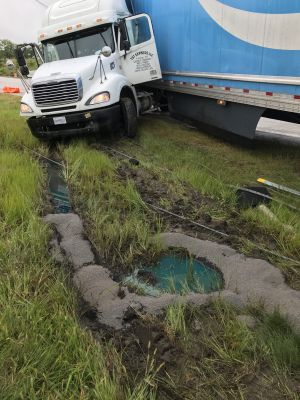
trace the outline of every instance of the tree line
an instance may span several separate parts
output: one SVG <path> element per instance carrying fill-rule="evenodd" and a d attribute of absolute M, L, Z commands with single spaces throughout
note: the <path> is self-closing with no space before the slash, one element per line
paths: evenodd
<path fill-rule="evenodd" d="M 5 39 L 0 39 L 0 60 L 2 63 L 7 61 L 5 60 L 10 59 L 14 59 L 15 57 L 14 51 L 16 47 L 16 43 L 15 45 L 12 41 Z M 33 52 L 31 48 L 27 48 L 25 52 L 25 56 L 30 59 L 34 57 L 34 56 Z"/>
<path fill-rule="evenodd" d="M 0 60 L 5 61 L 6 59 L 10 59 L 14 58 L 14 54 L 15 44 L 9 40 L 3 39 L 4 40 L 0 40 Z"/>

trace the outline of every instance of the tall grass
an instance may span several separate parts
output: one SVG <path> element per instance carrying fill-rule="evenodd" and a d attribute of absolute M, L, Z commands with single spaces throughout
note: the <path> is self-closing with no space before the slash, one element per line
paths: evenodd
<path fill-rule="evenodd" d="M 276 312 L 270 315 L 266 314 L 262 309 L 253 308 L 252 313 L 257 319 L 257 328 L 251 330 L 238 320 L 236 310 L 220 301 L 213 301 L 207 310 L 187 307 L 179 304 L 174 304 L 168 309 L 165 322 L 167 330 L 181 342 L 185 354 L 182 358 L 186 360 L 183 369 L 173 373 L 168 382 L 174 393 L 181 393 L 182 398 L 205 399 L 269 399 L 278 398 L 294 400 L 298 399 L 298 389 L 294 382 L 299 382 L 299 337 L 293 333 L 286 321 Z M 187 377 L 193 385 L 186 384 Z"/>
<path fill-rule="evenodd" d="M 158 243 L 152 240 L 153 234 L 158 232 L 160 228 L 159 220 L 150 222 L 147 209 L 132 181 L 122 182 L 117 178 L 116 167 L 113 163 L 105 154 L 93 149 L 79 142 L 63 149 L 63 153 L 67 164 L 66 168 L 69 172 L 73 200 L 87 222 L 87 226 L 89 237 L 104 256 L 114 264 L 119 263 L 130 266 L 135 258 L 147 254 L 155 254 L 159 249 Z"/>
<path fill-rule="evenodd" d="M 263 309 L 255 308 L 251 311 L 257 318 L 257 329 L 251 331 L 237 320 L 234 310 L 230 307 L 221 303 L 217 302 L 214 307 L 219 324 L 220 330 L 215 330 L 207 339 L 207 346 L 214 351 L 219 363 L 233 366 L 235 363 L 237 368 L 240 368 L 240 373 L 243 374 L 260 369 L 266 364 L 271 372 L 272 370 L 272 378 L 266 376 L 265 380 L 272 380 L 276 384 L 278 392 L 285 398 L 293 400 L 297 399 L 297 388 L 292 385 L 292 378 L 299 378 L 300 366 L 300 337 L 294 333 L 287 321 L 276 311 L 271 314 L 267 314 Z"/>
<path fill-rule="evenodd" d="M 55 400 L 59 399 L 106 400 L 124 400 L 136 398 L 155 399 L 155 371 L 151 369 L 145 371 L 145 377 L 133 389 L 122 363 L 121 356 L 110 342 L 103 344 L 96 341 L 88 331 L 81 327 L 78 316 L 78 296 L 69 284 L 70 277 L 62 267 L 56 265 L 49 255 L 48 248 L 50 230 L 41 219 L 43 207 L 43 193 L 46 183 L 46 177 L 40 164 L 32 158 L 30 152 L 23 148 L 18 150 L 20 143 L 36 149 L 36 142 L 31 137 L 25 126 L 14 114 L 17 99 L 0 96 L 1 106 L 4 111 L 0 116 L 0 194 L 0 358 L 0 398 L 4 400 L 36 399 Z M 96 178 L 92 183 L 97 185 Z"/>
<path fill-rule="evenodd" d="M 140 159 L 146 167 L 156 171 L 162 181 L 168 183 L 171 177 L 175 180 L 175 184 L 179 187 L 187 183 L 210 200 L 206 206 L 199 204 L 199 208 L 190 211 L 194 215 L 208 214 L 216 221 L 222 220 L 232 225 L 237 225 L 239 233 L 237 239 L 248 238 L 256 234 L 258 244 L 294 259 L 300 259 L 300 223 L 299 212 L 290 210 L 286 207 L 273 203 L 271 208 L 278 220 L 272 220 L 257 209 L 239 211 L 236 206 L 235 189 L 229 186 L 256 185 L 257 177 L 265 177 L 275 182 L 281 183 L 299 190 L 300 158 L 300 149 L 296 147 L 288 147 L 265 144 L 261 144 L 252 149 L 234 145 L 204 134 L 196 130 L 188 128 L 184 125 L 167 119 L 145 117 L 140 123 L 138 145 L 134 146 L 126 141 L 120 143 L 121 149 Z M 284 268 L 291 283 L 296 287 L 300 287 L 300 268 L 276 258 L 276 263 Z M 276 191 L 271 194 L 277 199 L 292 204 L 300 209 L 300 203 L 295 196 L 284 196 Z M 284 225 L 293 227 L 290 231 L 285 230 Z M 248 250 L 240 242 L 240 250 Z"/>
<path fill-rule="evenodd" d="M 167 308 L 166 312 L 165 323 L 167 333 L 170 337 L 174 337 L 178 334 L 180 334 L 183 341 L 187 340 L 187 327 L 185 318 L 186 304 L 180 302 L 176 302 Z"/>
<path fill-rule="evenodd" d="M 0 108 L 1 112 L 0 119 L 1 122 L 0 127 L 0 146 L 26 146 L 30 148 L 37 148 L 42 147 L 37 139 L 33 137 L 30 131 L 25 122 L 25 118 L 20 118 L 18 117 L 20 105 L 20 97 L 16 97 L 8 95 L 0 95 Z"/>
<path fill-rule="evenodd" d="M 260 318 L 261 322 L 257 331 L 257 336 L 264 344 L 268 349 L 269 361 L 280 368 L 286 368 L 291 373 L 300 373 L 300 336 L 294 333 L 291 327 L 278 311 L 276 311 L 271 314 L 261 313 Z"/>
<path fill-rule="evenodd" d="M 76 298 L 74 292 L 68 288 L 66 278 L 61 270 L 57 269 L 47 254 L 49 231 L 39 218 L 38 212 L 41 208 L 41 192 L 45 178 L 38 164 L 30 159 L 28 154 L 2 149 L 0 153 L 0 167 L 1 171 L 0 190 L 2 194 L 0 204 L 1 219 L 0 242 L 0 269 L 1 273 L 0 290 L 0 342 L 0 387 L 2 399 L 23 399 L 80 398 L 85 399 L 98 397 L 106 400 L 116 398 L 120 389 L 115 373 L 121 364 L 119 357 L 112 348 L 103 348 L 92 339 L 89 333 L 82 330 L 76 319 Z M 108 368 L 109 357 L 115 362 Z"/>

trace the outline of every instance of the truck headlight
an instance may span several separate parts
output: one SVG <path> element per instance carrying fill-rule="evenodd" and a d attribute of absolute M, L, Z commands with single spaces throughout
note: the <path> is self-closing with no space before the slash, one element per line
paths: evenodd
<path fill-rule="evenodd" d="M 23 114 L 29 113 L 33 113 L 33 112 L 32 108 L 28 105 L 24 103 L 21 103 L 20 109 L 21 113 L 25 113 Z"/>
<path fill-rule="evenodd" d="M 89 99 L 86 105 L 94 105 L 102 103 L 105 103 L 110 101 L 110 93 L 108 92 L 103 92 L 96 95 Z"/>

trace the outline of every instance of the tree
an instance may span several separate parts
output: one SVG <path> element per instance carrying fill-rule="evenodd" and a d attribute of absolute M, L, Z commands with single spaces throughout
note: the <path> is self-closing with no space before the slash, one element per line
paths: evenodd
<path fill-rule="evenodd" d="M 11 41 L 7 40 L 3 39 L 5 40 L 0 40 L 0 60 L 4 60 L 13 58 L 14 56 L 14 50 L 15 46 Z"/>

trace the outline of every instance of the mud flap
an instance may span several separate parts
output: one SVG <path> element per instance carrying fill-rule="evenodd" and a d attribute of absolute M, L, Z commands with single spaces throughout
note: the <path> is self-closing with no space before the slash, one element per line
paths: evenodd
<path fill-rule="evenodd" d="M 250 139 L 254 139 L 257 126 L 259 121 L 266 109 L 264 108 L 236 103 L 227 102 L 226 105 L 219 105 L 216 99 L 207 98 L 178 93 L 169 93 L 168 98 L 169 110 L 172 116 L 177 117 L 182 117 L 200 124 L 202 128 L 210 133 L 218 133 L 235 135 Z"/>

